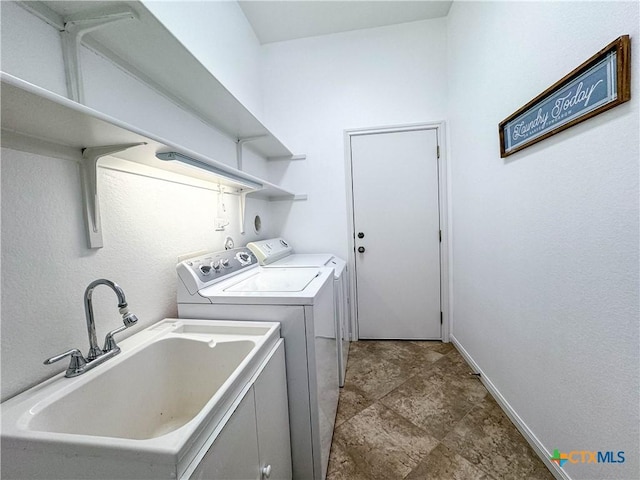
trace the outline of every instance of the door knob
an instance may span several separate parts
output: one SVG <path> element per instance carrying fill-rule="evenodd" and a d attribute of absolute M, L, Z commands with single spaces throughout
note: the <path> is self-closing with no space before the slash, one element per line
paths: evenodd
<path fill-rule="evenodd" d="M 363 237 L 365 236 L 363 232 L 359 232 L 357 235 L 359 239 L 365 238 Z"/>
<path fill-rule="evenodd" d="M 358 248 L 358 252 L 360 253 L 364 253 L 365 251 L 365 247 L 361 246 L 359 247 Z"/>

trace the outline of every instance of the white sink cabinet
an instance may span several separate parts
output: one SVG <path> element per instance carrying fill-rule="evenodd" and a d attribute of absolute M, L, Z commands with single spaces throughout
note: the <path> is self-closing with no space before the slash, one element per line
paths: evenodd
<path fill-rule="evenodd" d="M 272 354 L 265 367 L 237 407 L 212 445 L 189 477 L 192 480 L 218 479 L 237 480 L 275 480 L 292 479 L 289 426 L 283 340 L 279 344 Z"/>

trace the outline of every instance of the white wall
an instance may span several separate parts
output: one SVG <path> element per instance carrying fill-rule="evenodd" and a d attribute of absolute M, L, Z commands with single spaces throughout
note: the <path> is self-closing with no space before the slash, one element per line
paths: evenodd
<path fill-rule="evenodd" d="M 3 400 L 66 368 L 63 362 L 50 367 L 41 364 L 45 358 L 75 346 L 86 351 L 87 344 L 82 295 L 88 283 L 103 276 L 120 283 L 127 295 L 131 308 L 140 318 L 139 326 L 121 335 L 127 335 L 162 318 L 176 315 L 175 291 L 177 255 L 200 250 L 221 250 L 225 235 L 232 235 L 238 247 L 256 238 L 250 227 L 254 214 L 259 213 L 263 221 L 263 236 L 277 235 L 279 229 L 267 201 L 247 200 L 247 234 L 239 235 L 238 197 L 224 195 L 231 223 L 226 232 L 216 232 L 212 223 L 217 211 L 217 193 L 211 190 L 126 173 L 100 169 L 100 199 L 105 248 L 98 250 L 87 250 L 81 207 L 82 202 L 78 165 L 74 158 L 53 158 L 54 154 L 43 156 L 2 148 L 2 312 L 1 335 L 2 375 L 1 396 Z M 235 165 L 235 143 L 90 50 L 82 49 L 87 104 L 94 108 L 231 165 Z M 11 2 L 2 2 L 2 70 L 64 95 L 66 91 L 59 36 L 53 28 Z M 96 319 L 100 343 L 107 331 L 121 324 L 113 293 L 100 286 L 96 291 Z M 267 162 L 247 151 L 244 159 L 253 174 L 264 176 Z"/>
<path fill-rule="evenodd" d="M 278 214 L 285 217 L 282 233 L 293 245 L 310 252 L 329 251 L 347 257 L 344 129 L 441 120 L 445 118 L 446 70 L 445 19 L 439 19 L 264 45 L 263 71 L 265 120 L 273 131 L 287 139 L 294 152 L 307 154 L 307 160 L 289 163 L 276 162 L 270 167 L 273 181 L 310 195 L 308 201 L 279 205 Z"/>
<path fill-rule="evenodd" d="M 63 64 L 61 60 L 61 46 L 59 33 L 53 28 L 46 26 L 43 21 L 30 14 L 13 2 L 5 1 L 0 3 L 0 19 L 1 23 L 0 34 L 0 61 L 3 72 L 10 73 L 32 83 L 36 84 L 65 97 L 67 92 Z"/>
<path fill-rule="evenodd" d="M 253 30 L 236 1 L 151 1 L 143 0 L 145 5 L 181 42 L 209 71 L 214 73 L 217 79 L 256 116 L 261 117 L 263 112 L 260 76 L 260 59 L 261 53 L 260 44 Z"/>
<path fill-rule="evenodd" d="M 638 478 L 639 460 L 639 283 L 638 190 L 640 68 L 638 3 L 544 2 L 454 2 L 448 20 L 449 143 L 451 152 L 454 335 L 548 452 L 579 450 L 625 450 L 625 464 L 565 465 L 564 469 L 573 479 Z M 506 159 L 499 158 L 498 123 L 621 34 L 632 35 L 632 100 Z"/>

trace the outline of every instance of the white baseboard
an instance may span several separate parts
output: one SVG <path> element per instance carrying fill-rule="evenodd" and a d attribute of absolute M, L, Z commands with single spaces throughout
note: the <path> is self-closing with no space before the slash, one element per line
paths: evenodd
<path fill-rule="evenodd" d="M 480 373 L 480 378 L 483 384 L 513 423 L 557 480 L 572 480 L 570 476 L 554 462 L 550 460 L 551 454 L 544 446 L 522 419 L 502 395 L 495 386 L 456 338 L 453 334 L 450 334 L 450 340 L 470 366 L 474 372 Z"/>

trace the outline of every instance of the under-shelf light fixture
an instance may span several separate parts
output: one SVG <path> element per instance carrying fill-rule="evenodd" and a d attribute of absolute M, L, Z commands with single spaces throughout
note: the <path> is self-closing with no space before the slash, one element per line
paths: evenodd
<path fill-rule="evenodd" d="M 155 154 L 157 158 L 164 161 L 177 161 L 206 171 L 250 189 L 259 190 L 263 188 L 263 184 L 247 179 L 235 174 L 226 171 L 202 161 L 198 160 L 177 152 L 160 152 Z"/>

